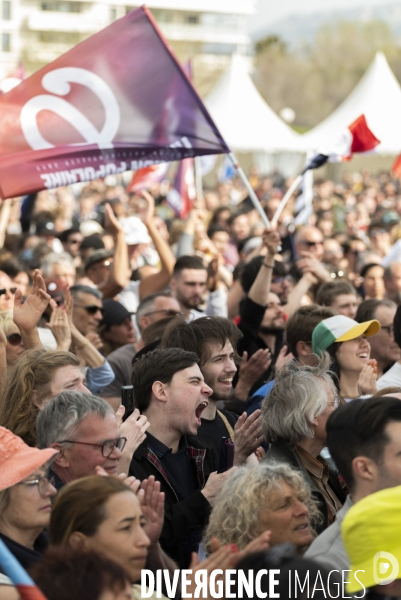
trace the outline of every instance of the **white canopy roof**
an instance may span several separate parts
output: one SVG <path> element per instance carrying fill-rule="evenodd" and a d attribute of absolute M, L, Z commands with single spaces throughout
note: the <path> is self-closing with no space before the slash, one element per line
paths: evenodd
<path fill-rule="evenodd" d="M 298 151 L 300 135 L 295 132 L 278 117 L 263 99 L 257 90 L 248 73 L 246 63 L 242 57 L 234 54 L 230 66 L 205 101 L 206 106 L 230 149 L 243 152 L 263 152 Z"/>
<path fill-rule="evenodd" d="M 381 142 L 374 152 L 383 155 L 392 155 L 401 153 L 401 88 L 389 66 L 383 53 L 378 52 L 365 74 L 351 93 L 337 109 L 317 126 L 302 136 L 305 150 L 313 150 L 317 151 L 322 147 L 326 147 L 333 140 L 358 117 L 364 113 L 368 125 L 372 132 Z"/>

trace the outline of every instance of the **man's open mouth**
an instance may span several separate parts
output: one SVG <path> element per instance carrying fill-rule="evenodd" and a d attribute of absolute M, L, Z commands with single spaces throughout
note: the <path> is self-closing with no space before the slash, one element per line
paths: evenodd
<path fill-rule="evenodd" d="M 199 421 L 201 417 L 201 415 L 204 410 L 208 405 L 208 403 L 207 401 L 203 401 L 203 402 L 199 404 L 195 411 L 196 416 Z"/>

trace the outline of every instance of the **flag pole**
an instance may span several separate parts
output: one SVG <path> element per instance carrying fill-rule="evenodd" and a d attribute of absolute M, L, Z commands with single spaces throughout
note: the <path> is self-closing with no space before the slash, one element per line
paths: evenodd
<path fill-rule="evenodd" d="M 197 199 L 199 199 L 203 198 L 203 193 L 202 174 L 201 170 L 200 157 L 196 156 L 194 160 L 195 182 Z"/>
<path fill-rule="evenodd" d="M 239 165 L 237 160 L 234 154 L 231 151 L 228 156 L 245 186 L 253 203 L 255 208 L 258 212 L 261 219 L 266 228 L 270 228 L 271 224 L 256 195 L 245 174 L 243 170 Z"/>
<path fill-rule="evenodd" d="M 272 220 L 272 224 L 276 225 L 281 214 L 292 195 L 300 185 L 302 181 L 303 176 L 302 175 L 298 175 L 282 199 L 274 215 Z"/>

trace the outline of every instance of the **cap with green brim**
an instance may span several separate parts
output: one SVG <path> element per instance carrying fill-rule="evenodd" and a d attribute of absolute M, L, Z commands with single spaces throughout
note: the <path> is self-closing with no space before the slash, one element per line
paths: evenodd
<path fill-rule="evenodd" d="M 328 348 L 333 342 L 342 342 L 352 340 L 364 335 L 368 337 L 374 335 L 380 331 L 381 327 L 379 321 L 372 320 L 361 323 L 342 315 L 337 315 L 324 320 L 317 325 L 313 331 L 312 336 L 312 349 L 315 354 L 320 354 Z"/>

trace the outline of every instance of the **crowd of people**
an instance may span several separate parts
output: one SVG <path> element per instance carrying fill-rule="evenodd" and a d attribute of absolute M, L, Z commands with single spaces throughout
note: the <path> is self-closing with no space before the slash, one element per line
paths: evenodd
<path fill-rule="evenodd" d="M 294 197 L 283 211 L 276 226 L 266 228 L 240 180 L 233 179 L 204 192 L 184 219 L 171 209 L 164 184 L 153 184 L 148 191 L 130 192 L 115 178 L 4 201 L 0 210 L 0 539 L 49 600 L 124 600 L 141 597 L 141 572 L 193 570 L 187 589 L 195 591 L 197 570 L 243 570 L 278 569 L 281 598 L 401 598 L 401 573 L 392 577 L 374 555 L 385 552 L 401 562 L 401 533 L 397 526 L 401 492 L 401 195 L 400 183 L 386 172 L 375 176 L 367 172 L 344 175 L 340 183 L 316 179 L 314 186 L 313 212 L 303 224 L 294 225 Z M 278 172 L 263 178 L 254 167 L 249 179 L 270 222 L 289 184 Z M 3 568 L 0 555 L 0 599 L 17 600 L 21 597 Z M 298 589 L 290 570 L 323 583 L 312 590 Z M 261 577 L 262 590 L 269 590 L 268 579 Z M 164 581 L 163 594 L 172 597 Z M 182 597 L 179 585 L 173 597 Z"/>

